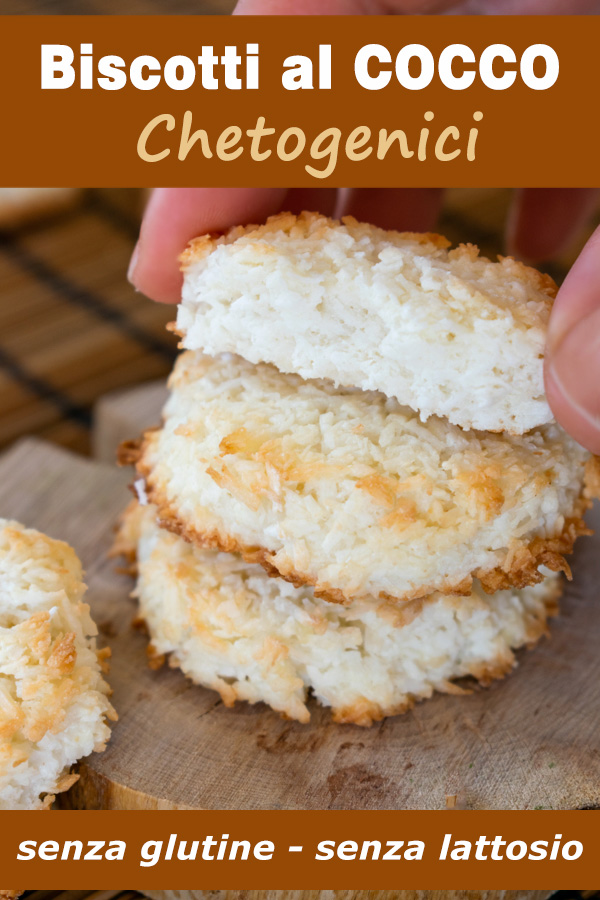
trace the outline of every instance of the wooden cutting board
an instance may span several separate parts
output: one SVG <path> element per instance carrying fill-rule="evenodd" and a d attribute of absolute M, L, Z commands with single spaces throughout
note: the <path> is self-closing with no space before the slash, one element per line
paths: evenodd
<path fill-rule="evenodd" d="M 600 539 L 582 538 L 574 562 L 575 579 L 566 592 L 561 615 L 552 625 L 552 639 L 519 656 L 519 669 L 506 680 L 464 697 L 440 696 L 417 706 L 410 714 L 386 720 L 370 729 L 331 724 L 327 712 L 315 705 L 310 726 L 285 721 L 262 705 L 226 709 L 215 694 L 191 684 L 177 670 L 150 671 L 146 665 L 146 638 L 130 626 L 136 607 L 128 596 L 133 584 L 107 557 L 114 521 L 128 500 L 126 472 L 78 457 L 40 441 L 27 438 L 0 457 L 0 512 L 72 543 L 84 562 L 93 614 L 114 654 L 110 679 L 119 719 L 106 752 L 89 757 L 80 767 L 81 779 L 66 799 L 71 805 L 101 808 L 441 808 L 449 794 L 471 808 L 600 807 L 600 604 L 599 599 Z"/>
<path fill-rule="evenodd" d="M 109 392 L 102 397 L 95 405 L 93 419 L 92 448 L 94 457 L 101 462 L 114 464 L 118 446 L 122 441 L 138 437 L 144 430 L 160 424 L 162 408 L 168 397 L 168 393 L 165 378 L 141 384 L 133 388 L 127 388 Z"/>

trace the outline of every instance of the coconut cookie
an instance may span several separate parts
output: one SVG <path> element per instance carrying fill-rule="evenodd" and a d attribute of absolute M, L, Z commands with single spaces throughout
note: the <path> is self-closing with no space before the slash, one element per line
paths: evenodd
<path fill-rule="evenodd" d="M 297 588 L 280 579 L 270 578 L 260 566 L 246 563 L 240 556 L 196 547 L 157 525 L 157 510 L 132 503 L 121 525 L 117 549 L 131 559 L 137 559 L 138 582 L 135 592 L 151 638 L 150 658 L 159 664 L 163 655 L 195 682 L 219 692 L 228 707 L 238 700 L 262 701 L 286 716 L 307 723 L 311 717 L 306 701 L 309 690 L 331 711 L 334 721 L 367 726 L 383 717 L 404 712 L 418 700 L 432 696 L 433 692 L 464 693 L 452 680 L 469 674 L 485 684 L 508 673 L 515 664 L 514 649 L 534 643 L 546 630 L 546 618 L 555 612 L 559 588 L 558 577 L 549 573 L 540 584 L 520 590 L 505 590 L 488 597 L 476 582 L 466 598 L 435 594 L 399 610 L 385 602 L 357 602 L 346 608 L 318 599 L 310 587 Z"/>
<path fill-rule="evenodd" d="M 463 427 L 520 434 L 553 420 L 544 392 L 543 363 L 546 329 L 556 288 L 552 279 L 508 257 L 495 262 L 479 257 L 477 248 L 467 244 L 450 251 L 448 241 L 439 235 L 390 232 L 348 217 L 339 222 L 311 213 L 275 215 L 262 226 L 235 227 L 222 236 L 207 235 L 194 240 L 182 257 L 184 284 L 176 325 L 183 347 L 213 355 L 223 352 L 237 353 L 253 363 L 267 362 L 307 379 L 326 378 L 339 385 L 378 391 L 418 411 L 422 421 L 435 414 Z"/>
<path fill-rule="evenodd" d="M 80 563 L 75 553 L 68 545 L 3 518 L 0 522 L 0 809 L 40 809 L 49 807 L 56 794 L 69 788 L 77 777 L 68 771 L 75 762 L 95 750 L 103 750 L 110 735 L 107 719 L 117 719 L 108 698 L 110 688 L 102 676 L 103 661 L 107 653 L 96 649 L 97 629 L 82 598 L 85 590 Z"/>
<path fill-rule="evenodd" d="M 379 393 L 337 388 L 329 381 L 307 381 L 264 364 L 253 365 L 235 356 L 208 357 L 190 352 L 180 356 L 170 382 L 171 396 L 165 408 L 163 428 L 147 433 L 140 447 L 125 448 L 123 460 L 137 458 L 140 491 L 158 508 L 161 524 L 202 546 L 236 552 L 293 583 L 313 585 L 316 595 L 339 603 L 375 598 L 404 603 L 437 592 L 469 595 L 476 577 L 487 592 L 538 583 L 543 577 L 539 567 L 569 571 L 564 557 L 585 527 L 580 517 L 588 502 L 581 498 L 585 469 L 592 470 L 591 456 L 555 424 L 543 426 L 519 437 L 464 430 L 434 416 L 423 424 L 418 414 Z"/>

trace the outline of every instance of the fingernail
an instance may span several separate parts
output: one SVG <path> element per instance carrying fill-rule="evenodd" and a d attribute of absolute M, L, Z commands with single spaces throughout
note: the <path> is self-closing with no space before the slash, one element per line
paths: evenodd
<path fill-rule="evenodd" d="M 135 271 L 137 266 L 139 255 L 139 248 L 140 244 L 139 239 L 136 244 L 132 253 L 128 268 L 127 275 L 129 282 L 135 286 Z"/>
<path fill-rule="evenodd" d="M 558 419 L 576 440 L 595 452 L 600 452 L 600 308 L 577 323 L 550 352 L 546 367 L 546 377 L 548 398 Z"/>

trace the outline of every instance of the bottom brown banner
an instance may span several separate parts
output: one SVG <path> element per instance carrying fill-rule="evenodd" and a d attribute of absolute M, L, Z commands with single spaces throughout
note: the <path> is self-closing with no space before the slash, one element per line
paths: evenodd
<path fill-rule="evenodd" d="M 451 811 L 160 811 L 64 811 L 43 815 L 20 812 L 0 812 L 0 876 L 5 886 L 21 884 L 29 889 L 81 889 L 93 883 L 96 888 L 114 889 L 127 883 L 138 889 L 422 889 L 546 889 L 596 889 L 600 871 L 600 817 L 588 811 Z"/>

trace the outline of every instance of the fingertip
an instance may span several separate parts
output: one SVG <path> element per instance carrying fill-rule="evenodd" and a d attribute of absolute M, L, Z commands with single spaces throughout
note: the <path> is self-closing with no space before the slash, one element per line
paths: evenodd
<path fill-rule="evenodd" d="M 127 277 L 128 281 L 134 286 L 136 286 L 136 270 L 139 257 L 139 238 L 135 245 L 131 255 L 129 265 L 128 264 Z"/>
<path fill-rule="evenodd" d="M 555 380 L 554 375 L 551 371 L 546 374 L 546 395 L 557 421 L 574 440 L 595 455 L 600 455 L 600 422 L 592 423 L 574 407 L 571 398 L 565 396 L 561 384 Z"/>
<path fill-rule="evenodd" d="M 174 304 L 179 301 L 182 281 L 178 266 L 178 257 L 185 244 L 180 247 L 179 230 L 182 220 L 187 221 L 184 191 L 178 193 L 176 189 L 155 188 L 151 192 L 144 209 L 139 236 L 131 256 L 127 276 L 134 288 L 156 302 Z M 179 221 L 177 213 L 182 213 Z"/>
<path fill-rule="evenodd" d="M 588 241 L 566 277 L 554 302 L 549 324 L 547 344 L 550 349 L 556 348 L 569 331 L 600 308 L 600 228 L 598 228 Z"/>
<path fill-rule="evenodd" d="M 600 309 L 576 324 L 556 347 L 548 352 L 545 369 L 545 384 L 548 401 L 557 420 L 576 441 L 594 453 L 600 454 Z"/>
<path fill-rule="evenodd" d="M 182 278 L 179 268 L 179 257 L 187 245 L 194 237 L 211 232 L 223 231 L 234 225 L 260 222 L 279 209 L 286 193 L 285 189 L 259 188 L 156 188 L 152 192 L 143 217 L 138 242 L 129 266 L 129 277 L 134 287 L 155 301 L 167 303 L 178 303 L 181 293 Z"/>

